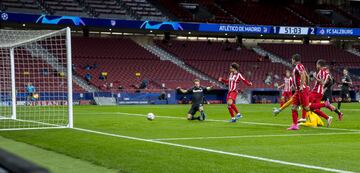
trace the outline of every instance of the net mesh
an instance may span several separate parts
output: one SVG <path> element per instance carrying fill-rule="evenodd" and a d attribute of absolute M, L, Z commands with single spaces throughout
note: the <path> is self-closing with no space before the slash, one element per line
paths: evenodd
<path fill-rule="evenodd" d="M 66 127 L 69 123 L 68 97 L 67 66 L 67 57 L 66 30 L 54 31 L 32 31 L 0 30 L 0 75 L 1 80 L 0 89 L 0 130 L 9 129 L 43 128 Z M 15 84 L 16 102 L 12 101 L 12 91 L 11 58 L 11 54 L 12 50 L 14 57 Z M 12 108 L 14 103 L 16 106 L 16 111 Z"/>

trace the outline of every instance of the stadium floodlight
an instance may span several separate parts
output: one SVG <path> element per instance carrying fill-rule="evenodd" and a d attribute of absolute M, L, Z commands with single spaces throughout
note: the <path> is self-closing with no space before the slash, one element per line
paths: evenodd
<path fill-rule="evenodd" d="M 0 29 L 0 126 L 0 130 L 14 130 L 31 129 L 54 128 L 73 128 L 72 91 L 72 74 L 71 51 L 71 32 L 69 28 L 59 30 L 8 30 Z"/>

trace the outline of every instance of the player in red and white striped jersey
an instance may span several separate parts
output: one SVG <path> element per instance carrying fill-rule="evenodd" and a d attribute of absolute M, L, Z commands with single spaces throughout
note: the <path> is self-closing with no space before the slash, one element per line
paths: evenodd
<path fill-rule="evenodd" d="M 291 74 L 289 70 L 286 70 L 286 76 L 284 78 L 284 84 L 280 85 L 279 88 L 280 90 L 280 88 L 284 88 L 282 92 L 282 96 L 280 102 L 280 107 L 292 97 L 292 90 L 294 85 L 293 78 L 292 79 Z"/>
<path fill-rule="evenodd" d="M 230 74 L 228 79 L 224 79 L 220 77 L 218 80 L 223 83 L 228 84 L 228 92 L 227 99 L 228 109 L 231 116 L 231 121 L 229 122 L 236 122 L 237 119 L 241 118 L 241 115 L 235 105 L 235 101 L 238 94 L 238 85 L 240 81 L 242 81 L 249 86 L 253 85 L 252 84 L 251 82 L 245 79 L 239 71 L 239 64 L 235 63 L 232 63 L 230 66 Z M 236 117 L 235 119 L 234 112 L 238 115 Z"/>
<path fill-rule="evenodd" d="M 305 116 L 306 118 L 306 112 L 310 110 L 309 107 L 309 99 L 308 95 L 309 91 L 309 87 L 307 86 L 309 77 L 305 68 L 301 63 L 301 56 L 298 54 L 296 54 L 292 56 L 292 63 L 294 66 L 293 72 L 294 86 L 296 90 L 294 95 L 293 96 L 293 100 L 292 105 L 293 103 L 292 112 L 292 124 L 288 130 L 297 130 L 299 129 L 298 125 L 298 111 L 297 111 L 299 106 L 302 106 L 303 110 L 302 114 L 302 118 L 299 121 L 306 121 Z"/>
<path fill-rule="evenodd" d="M 317 68 L 320 68 L 317 70 L 319 70 L 315 77 L 316 80 L 315 83 L 314 87 L 312 91 L 313 92 L 317 93 L 322 95 L 324 92 L 324 83 L 326 83 L 329 77 L 329 73 L 327 73 L 326 67 L 321 66 L 323 63 L 325 61 L 321 60 L 318 60 L 317 63 Z M 321 65 L 319 65 L 320 63 Z"/>
<path fill-rule="evenodd" d="M 314 87 L 309 96 L 310 105 L 310 109 L 317 114 L 327 120 L 327 126 L 329 127 L 332 121 L 332 117 L 327 115 L 320 110 L 321 108 L 325 107 L 332 111 L 334 111 L 338 114 L 339 118 L 342 117 L 342 113 L 333 106 L 332 106 L 328 100 L 323 103 L 321 103 L 322 97 L 323 99 L 324 89 L 324 84 L 328 82 L 330 74 L 329 73 L 327 68 L 326 67 L 326 61 L 321 59 L 316 62 L 316 66 L 319 71 L 318 72 L 315 76 L 315 83 Z"/>

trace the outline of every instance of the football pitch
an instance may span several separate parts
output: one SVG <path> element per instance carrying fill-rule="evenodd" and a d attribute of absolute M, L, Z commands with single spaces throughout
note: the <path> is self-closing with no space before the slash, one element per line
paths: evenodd
<path fill-rule="evenodd" d="M 0 147 L 21 156 L 47 168 L 53 172 L 60 173 L 75 172 L 73 173 L 112 172 L 136 173 L 141 172 L 170 172 L 174 173 L 195 172 L 290 172 L 360 172 L 360 106 L 357 102 L 352 104 L 343 104 L 344 120 L 339 122 L 335 113 L 324 111 L 335 118 L 330 128 L 323 127 L 315 128 L 301 127 L 300 131 L 286 131 L 291 122 L 291 115 L 290 110 L 286 110 L 276 117 L 272 116 L 272 108 L 279 105 L 237 105 L 244 117 L 235 123 L 228 123 L 229 117 L 226 105 L 205 105 L 207 120 L 202 122 L 186 120 L 186 114 L 191 105 L 95 106 L 74 106 L 74 129 L 25 130 L 21 131 L 0 131 Z M 154 121 L 146 120 L 146 114 L 150 112 L 154 113 L 156 117 Z"/>

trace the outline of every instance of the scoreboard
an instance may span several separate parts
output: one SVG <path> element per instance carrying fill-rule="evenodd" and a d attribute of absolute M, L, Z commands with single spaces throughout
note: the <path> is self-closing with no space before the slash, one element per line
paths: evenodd
<path fill-rule="evenodd" d="M 284 26 L 280 26 L 278 27 L 274 27 L 274 34 L 287 35 L 314 35 L 315 33 L 315 28 L 311 27 L 298 27 Z"/>

